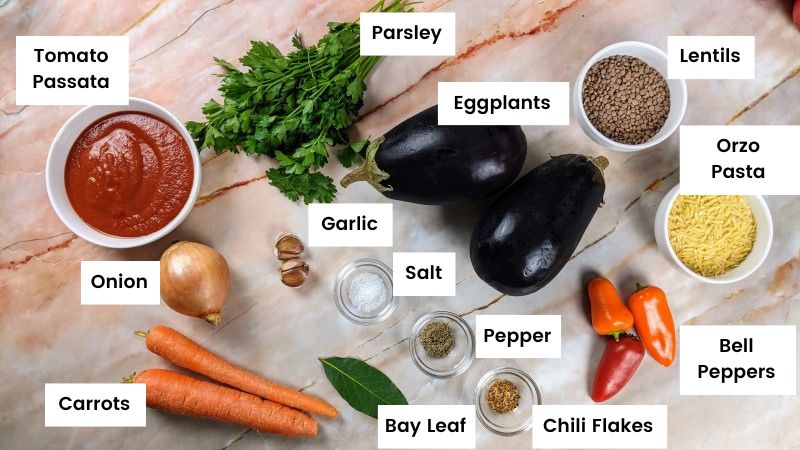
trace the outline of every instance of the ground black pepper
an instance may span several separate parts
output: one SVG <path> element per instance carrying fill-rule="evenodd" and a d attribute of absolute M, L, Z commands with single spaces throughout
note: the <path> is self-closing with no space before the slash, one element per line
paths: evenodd
<path fill-rule="evenodd" d="M 423 348 L 428 355 L 433 358 L 442 358 L 448 355 L 455 345 L 455 337 L 452 330 L 448 324 L 442 321 L 432 321 L 423 327 L 420 334 Z"/>

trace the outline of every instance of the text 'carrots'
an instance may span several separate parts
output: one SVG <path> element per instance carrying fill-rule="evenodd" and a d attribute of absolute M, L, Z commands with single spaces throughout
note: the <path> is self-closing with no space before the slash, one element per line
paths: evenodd
<path fill-rule="evenodd" d="M 206 376 L 216 381 L 272 401 L 304 411 L 332 418 L 338 416 L 338 411 L 325 401 L 290 388 L 270 381 L 220 358 L 177 331 L 169 327 L 158 325 L 146 333 L 136 333 L 146 337 L 147 348 L 152 352 L 181 367 Z"/>
<path fill-rule="evenodd" d="M 280 434 L 288 436 L 314 436 L 317 432 L 317 422 L 309 416 L 297 410 L 227 387 L 196 379 L 165 369 L 149 369 L 126 380 L 127 382 L 142 383 L 146 385 L 146 406 L 176 414 L 214 420 L 236 424 L 255 429 L 262 432 Z"/>

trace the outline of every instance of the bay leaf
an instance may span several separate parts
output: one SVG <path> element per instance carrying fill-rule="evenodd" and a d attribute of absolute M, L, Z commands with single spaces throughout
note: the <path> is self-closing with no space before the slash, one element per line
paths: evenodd
<path fill-rule="evenodd" d="M 378 412 L 378 405 L 406 405 L 407 401 L 405 397 L 389 378 L 379 370 L 356 358 L 330 357 L 319 360 L 322 364 L 327 378 L 343 399 L 352 407 L 358 411 L 373 418 L 377 418 Z"/>

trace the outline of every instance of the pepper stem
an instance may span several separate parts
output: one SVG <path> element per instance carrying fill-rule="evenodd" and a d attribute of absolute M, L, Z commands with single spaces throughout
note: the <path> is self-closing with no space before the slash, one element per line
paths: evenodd
<path fill-rule="evenodd" d="M 642 285 L 641 283 L 637 282 L 636 285 L 636 292 L 640 291 L 648 287 L 647 285 Z"/>
<path fill-rule="evenodd" d="M 375 160 L 375 154 L 380 146 L 386 139 L 382 136 L 369 143 L 365 153 L 364 161 L 361 166 L 355 169 L 345 176 L 340 182 L 342 187 L 346 187 L 355 182 L 361 181 L 365 181 L 372 185 L 378 192 L 384 192 L 393 190 L 391 186 L 384 186 L 382 183 L 389 178 L 389 174 L 379 168 Z"/>
<path fill-rule="evenodd" d="M 625 332 L 621 330 L 622 331 L 617 331 L 610 333 L 610 336 L 614 338 L 615 341 L 619 341 L 620 337 L 620 336 L 625 334 Z"/>

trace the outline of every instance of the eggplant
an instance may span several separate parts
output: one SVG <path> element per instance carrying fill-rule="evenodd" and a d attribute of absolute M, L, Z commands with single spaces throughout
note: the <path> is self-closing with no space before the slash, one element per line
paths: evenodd
<path fill-rule="evenodd" d="M 364 164 L 346 176 L 340 183 L 345 187 L 356 181 L 367 181 L 387 198 L 421 204 L 435 205 L 480 200 L 495 195 L 510 185 L 520 172 L 524 164 L 527 153 L 527 141 L 520 126 L 438 126 L 438 107 L 433 106 L 407 119 L 370 144 L 366 151 Z"/>
<path fill-rule="evenodd" d="M 569 260 L 603 199 L 605 184 L 602 171 L 609 163 L 605 157 L 591 158 L 583 155 L 566 154 L 555 157 L 531 170 L 499 196 L 478 221 L 470 241 L 470 256 L 474 270 L 481 279 L 502 293 L 514 296 L 528 295 L 542 288 L 556 276 Z"/>

